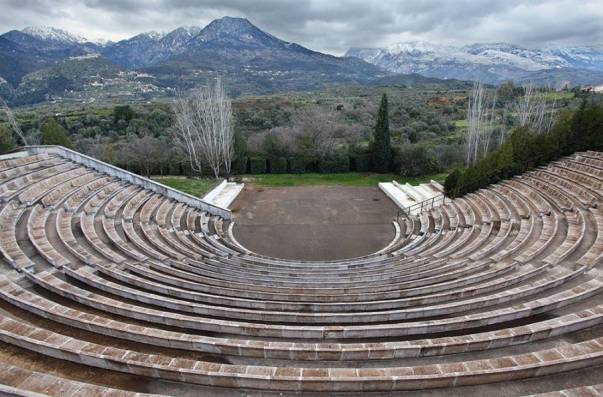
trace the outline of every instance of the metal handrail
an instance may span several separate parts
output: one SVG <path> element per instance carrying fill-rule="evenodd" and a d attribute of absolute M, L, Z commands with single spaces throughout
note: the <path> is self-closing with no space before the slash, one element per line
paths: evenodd
<path fill-rule="evenodd" d="M 411 214 L 414 209 L 420 208 L 419 214 L 425 210 L 428 210 L 433 208 L 438 204 L 444 205 L 446 202 L 446 197 L 444 194 L 440 194 L 431 198 L 401 209 L 398 212 L 398 219 L 402 215 L 407 217 Z"/>

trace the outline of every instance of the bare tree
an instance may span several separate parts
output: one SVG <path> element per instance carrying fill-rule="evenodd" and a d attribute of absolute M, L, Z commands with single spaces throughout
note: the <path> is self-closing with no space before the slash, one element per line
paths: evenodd
<path fill-rule="evenodd" d="M 497 98 L 497 95 L 495 91 L 492 101 L 490 109 L 490 115 L 487 126 L 487 130 L 482 132 L 481 147 L 482 155 L 486 155 L 489 151 L 493 133 L 494 131 L 494 127 L 496 119 L 496 114 L 495 110 Z"/>
<path fill-rule="evenodd" d="M 194 121 L 192 98 L 186 97 L 180 94 L 172 107 L 175 115 L 174 137 L 188 156 L 193 172 L 202 174 L 203 166 L 203 161 L 202 152 L 200 148 L 200 132 L 196 129 Z"/>
<path fill-rule="evenodd" d="M 262 139 L 260 150 L 264 152 L 268 156 L 286 157 L 296 152 L 295 132 L 292 127 L 274 127 L 262 134 L 261 133 Z"/>
<path fill-rule="evenodd" d="M 25 136 L 21 129 L 12 112 L 12 111 L 8 105 L 4 100 L 5 99 L 0 98 L 0 105 L 5 113 L 8 119 L 9 123 L 15 134 L 20 138 L 24 145 L 28 146 L 28 141 Z"/>
<path fill-rule="evenodd" d="M 491 124 L 493 120 L 492 115 L 489 119 L 486 112 L 488 108 L 487 101 L 487 96 L 484 88 L 481 82 L 475 83 L 470 97 L 468 101 L 467 116 L 467 126 L 465 132 L 465 161 L 468 166 L 480 160 L 489 146 L 491 131 Z"/>
<path fill-rule="evenodd" d="M 234 157 L 234 130 L 232 114 L 232 105 L 230 100 L 227 96 L 219 78 L 215 87 L 215 99 L 218 112 L 218 118 L 219 126 L 217 136 L 217 145 L 219 146 L 226 176 L 230 176 L 232 161 Z"/>
<path fill-rule="evenodd" d="M 476 82 L 468 101 L 467 118 L 467 128 L 465 132 L 465 161 L 467 165 L 475 164 L 489 153 L 492 144 L 502 146 L 506 137 L 508 130 L 513 127 L 524 127 L 533 133 L 548 133 L 552 128 L 555 118 L 555 105 L 548 102 L 544 91 L 538 90 L 532 85 L 524 85 L 524 95 L 506 106 L 502 111 L 503 124 L 499 131 L 495 128 L 497 119 L 496 105 L 497 97 L 496 92 L 489 98 L 482 84 Z M 511 122 L 507 123 L 507 115 L 515 114 Z M 497 139 L 492 142 L 495 131 L 499 134 Z M 491 106 L 487 105 L 491 100 Z"/>
<path fill-rule="evenodd" d="M 139 137 L 135 135 L 131 135 L 128 140 L 128 143 L 122 147 L 122 158 L 129 162 L 135 162 L 139 167 L 141 172 L 146 176 L 150 176 L 153 172 L 154 166 L 159 164 L 163 161 L 167 159 L 167 152 L 165 149 L 165 145 L 158 139 L 149 135 Z"/>
<path fill-rule="evenodd" d="M 231 103 L 225 92 L 219 78 L 215 84 L 192 91 L 188 97 L 179 96 L 173 107 L 176 121 L 174 126 L 175 138 L 183 147 L 188 154 L 193 171 L 201 173 L 203 163 L 208 165 L 217 179 L 222 165 L 227 175 L 231 173 L 231 164 L 234 153 L 234 131 L 232 121 L 232 112 Z"/>
<path fill-rule="evenodd" d="M 337 141 L 335 134 L 336 125 L 335 114 L 333 111 L 324 110 L 318 107 L 312 107 L 299 110 L 292 118 L 292 133 L 295 139 L 296 145 L 299 151 L 312 157 L 312 158 L 321 159 L 327 157 L 335 152 Z"/>
<path fill-rule="evenodd" d="M 554 104 L 550 109 L 546 97 L 546 93 L 535 88 L 532 84 L 524 85 L 524 94 L 517 102 L 514 109 L 517 116 L 517 120 L 518 126 L 527 128 L 534 133 L 548 133 L 551 129 L 555 118 Z"/>
<path fill-rule="evenodd" d="M 470 165 L 476 161 L 476 153 L 478 149 L 479 136 L 481 129 L 482 114 L 483 96 L 483 86 L 479 83 L 475 83 L 472 92 L 471 96 L 468 101 L 467 108 L 467 124 L 464 137 L 465 143 L 465 164 Z"/>

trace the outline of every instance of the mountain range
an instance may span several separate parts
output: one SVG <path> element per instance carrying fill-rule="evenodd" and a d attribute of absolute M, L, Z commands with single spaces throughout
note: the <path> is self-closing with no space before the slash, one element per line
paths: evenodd
<path fill-rule="evenodd" d="M 454 47 L 421 42 L 404 43 L 385 49 L 351 49 L 342 57 L 324 54 L 278 38 L 260 29 L 244 18 L 222 17 L 203 27 L 180 27 L 168 33 L 146 32 L 118 42 L 93 42 L 60 29 L 49 27 L 31 27 L 21 30 L 13 30 L 0 35 L 0 95 L 16 105 L 34 103 L 46 100 L 93 101 L 100 98 L 126 98 L 147 99 L 174 95 L 176 91 L 189 89 L 218 76 L 223 77 L 231 95 L 268 93 L 278 91 L 312 90 L 334 85 L 386 84 L 459 86 L 459 80 L 479 80 L 495 84 L 510 79 L 518 81 L 534 80 L 541 84 L 570 85 L 603 84 L 603 51 L 597 47 L 551 48 L 543 50 L 532 50 L 506 44 L 478 44 L 462 47 Z"/>
<path fill-rule="evenodd" d="M 244 18 L 225 17 L 213 21 L 205 27 L 181 27 L 166 34 L 149 31 L 119 42 L 95 43 L 56 28 L 31 28 L 10 31 L 0 36 L 0 94 L 11 91 L 11 100 L 18 105 L 52 98 L 67 97 L 82 98 L 102 90 L 101 95 L 114 97 L 127 95 L 125 80 L 129 82 L 135 94 L 141 92 L 147 95 L 173 95 L 176 90 L 191 88 L 219 75 L 223 77 L 232 95 L 290 90 L 312 90 L 338 84 L 364 84 L 390 73 L 356 57 L 338 57 L 313 51 L 297 44 L 281 40 L 263 31 Z M 83 68 L 88 75 L 76 71 Z"/>
<path fill-rule="evenodd" d="M 487 83 L 496 84 L 509 80 L 520 82 L 535 81 L 541 84 L 560 87 L 567 85 L 599 84 L 603 82 L 603 46 L 563 47 L 550 47 L 539 49 L 529 49 L 506 43 L 476 44 L 459 47 L 418 41 L 400 43 L 386 48 L 352 48 L 346 52 L 346 56 L 357 57 L 393 73 L 417 73 L 425 76 L 443 79 L 479 80 Z"/>

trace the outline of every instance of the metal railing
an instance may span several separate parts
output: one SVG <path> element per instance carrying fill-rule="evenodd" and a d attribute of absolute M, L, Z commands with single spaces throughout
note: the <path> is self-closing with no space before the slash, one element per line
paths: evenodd
<path fill-rule="evenodd" d="M 407 217 L 415 211 L 419 213 L 423 212 L 424 210 L 428 210 L 440 205 L 444 205 L 448 199 L 446 197 L 444 194 L 440 194 L 431 198 L 401 209 L 398 212 L 398 217 L 403 216 Z"/>

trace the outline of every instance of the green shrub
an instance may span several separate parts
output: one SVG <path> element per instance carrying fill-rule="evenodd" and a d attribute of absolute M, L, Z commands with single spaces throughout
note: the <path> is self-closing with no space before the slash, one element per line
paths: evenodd
<path fill-rule="evenodd" d="M 270 169 L 270 173 L 274 174 L 278 174 L 287 173 L 287 159 L 285 158 L 279 157 L 276 157 L 269 159 Z"/>
<path fill-rule="evenodd" d="M 113 120 L 116 124 L 121 120 L 125 121 L 126 123 L 133 119 L 136 115 L 135 111 L 128 105 L 119 105 L 114 107 L 113 112 Z"/>
<path fill-rule="evenodd" d="M 306 168 L 307 160 L 302 157 L 295 157 L 289 159 L 288 162 L 289 173 L 297 174 L 304 173 L 306 172 Z"/>
<path fill-rule="evenodd" d="M 266 173 L 267 169 L 267 166 L 266 159 L 262 157 L 256 157 L 254 158 L 250 158 L 249 161 L 249 172 L 252 174 L 262 174 Z"/>
<path fill-rule="evenodd" d="M 395 169 L 401 176 L 412 177 L 440 172 L 441 168 L 437 160 L 437 158 L 433 150 L 423 145 L 418 145 L 404 145 L 396 148 L 395 152 L 394 165 Z"/>
<path fill-rule="evenodd" d="M 248 162 L 249 158 L 247 157 L 242 157 L 238 159 L 237 159 L 233 168 L 236 174 L 246 174 L 248 171 Z"/>
<path fill-rule="evenodd" d="M 6 126 L 0 125 L 0 154 L 6 153 L 7 152 L 13 149 L 13 144 L 12 135 L 10 131 Z"/>
<path fill-rule="evenodd" d="M 177 160 L 173 160 L 168 162 L 168 174 L 171 175 L 181 175 L 182 171 L 181 165 L 181 161 Z"/>
<path fill-rule="evenodd" d="M 65 129 L 52 117 L 49 117 L 41 129 L 41 145 L 59 145 L 71 149 L 73 148 L 73 145 L 68 137 Z"/>
<path fill-rule="evenodd" d="M 342 155 L 331 158 L 327 158 L 320 160 L 319 165 L 319 172 L 324 173 L 339 173 L 348 172 L 350 168 L 350 163 L 348 155 Z"/>
<path fill-rule="evenodd" d="M 192 177 L 193 175 L 193 171 L 191 166 L 190 161 L 185 161 L 181 162 L 181 175 L 187 176 L 188 177 Z"/>
<path fill-rule="evenodd" d="M 350 165 L 352 169 L 357 172 L 369 172 L 371 169 L 371 155 L 369 154 L 362 155 L 358 154 L 351 157 L 351 163 Z"/>
<path fill-rule="evenodd" d="M 447 177 L 444 183 L 444 192 L 446 196 L 451 197 L 456 197 L 458 194 L 457 190 L 458 186 L 459 179 L 462 174 L 461 170 L 457 168 L 451 173 Z"/>

